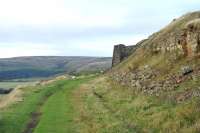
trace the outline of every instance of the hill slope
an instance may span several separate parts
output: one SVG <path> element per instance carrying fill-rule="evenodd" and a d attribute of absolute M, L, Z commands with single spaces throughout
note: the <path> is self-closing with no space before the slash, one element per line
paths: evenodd
<path fill-rule="evenodd" d="M 158 32 L 149 37 L 147 40 L 140 44 L 140 47 L 126 60 L 114 68 L 112 72 L 114 80 L 122 83 L 127 85 L 132 88 L 136 88 L 139 90 L 149 94 L 153 94 L 158 95 L 164 91 L 168 91 L 176 89 L 179 85 L 184 87 L 184 83 L 190 81 L 191 77 L 198 77 L 199 71 L 199 67 L 200 59 L 199 61 L 200 49 L 199 51 L 200 43 L 200 12 L 193 12 L 185 15 L 177 19 L 172 22 L 167 26 Z M 191 88 L 197 88 L 197 86 Z"/>
<path fill-rule="evenodd" d="M 103 71 L 111 67 L 111 58 L 107 57 L 100 58 L 94 57 L 65 57 L 47 56 L 45 57 L 40 56 L 36 57 L 20 57 L 12 58 L 0 59 L 0 79 L 13 79 L 17 78 L 38 77 L 43 77 L 50 76 L 61 73 L 76 74 L 84 72 L 94 72 L 103 70 Z"/>
<path fill-rule="evenodd" d="M 196 133 L 200 133 L 200 116 L 198 112 L 200 111 L 200 67 L 200 11 L 186 14 L 179 18 L 174 20 L 164 28 L 151 36 L 146 40 L 140 44 L 136 51 L 131 54 L 128 58 L 112 69 L 108 75 L 111 79 L 111 84 L 107 84 L 110 80 L 99 81 L 98 85 L 106 84 L 102 86 L 93 87 L 92 93 L 94 98 L 98 99 L 105 108 L 109 109 L 110 113 L 125 121 L 122 123 L 119 122 L 117 127 L 123 126 L 119 130 L 126 132 L 153 132 Z M 97 114 L 101 114 L 100 110 Z M 116 129 L 112 124 L 113 129 Z"/>

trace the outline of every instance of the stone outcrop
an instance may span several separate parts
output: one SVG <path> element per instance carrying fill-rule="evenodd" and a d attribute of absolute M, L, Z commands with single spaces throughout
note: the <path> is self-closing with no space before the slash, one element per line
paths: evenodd
<path fill-rule="evenodd" d="M 159 37 L 152 37 L 152 42 L 149 43 L 153 43 L 147 48 L 151 49 L 152 54 L 153 53 L 175 53 L 179 55 L 183 55 L 186 57 L 193 57 L 200 54 L 200 18 L 198 18 L 190 21 L 182 27 L 175 31 L 172 31 L 168 33 L 166 33 L 162 36 L 156 35 Z M 162 34 L 161 32 L 160 34 Z M 152 48 L 149 48 L 150 47 Z"/>
<path fill-rule="evenodd" d="M 141 92 L 148 95 L 160 96 L 165 92 L 171 94 L 170 91 L 173 94 L 173 90 L 174 91 L 180 86 L 186 82 L 190 81 L 191 80 L 194 82 L 198 82 L 198 79 L 197 81 L 195 80 L 200 78 L 200 68 L 198 69 L 193 70 L 193 72 L 182 75 L 182 73 L 178 74 L 171 74 L 167 75 L 164 79 L 160 80 L 155 80 L 156 78 L 160 73 L 159 71 L 152 68 L 148 66 L 149 67 L 145 67 L 142 69 L 126 73 L 127 72 L 121 73 L 116 72 L 111 75 L 111 78 L 118 83 L 131 89 L 132 89 L 137 92 Z M 170 97 L 173 97 L 177 102 L 181 102 L 191 98 L 194 97 L 200 97 L 200 87 L 197 86 L 196 88 L 184 88 L 188 90 L 186 91 L 187 92 L 183 91 L 176 93 L 176 95 L 171 95 Z"/>
<path fill-rule="evenodd" d="M 120 45 L 115 45 L 114 47 L 113 58 L 112 62 L 112 66 L 115 66 L 121 62 L 126 58 L 133 52 L 131 51 L 135 48 L 134 44 L 133 46 L 126 46 L 122 44 L 118 44 Z"/>

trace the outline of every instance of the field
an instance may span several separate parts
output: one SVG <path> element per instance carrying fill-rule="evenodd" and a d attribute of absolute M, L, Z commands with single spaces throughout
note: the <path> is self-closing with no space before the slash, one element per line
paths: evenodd
<path fill-rule="evenodd" d="M 10 88 L 14 88 L 18 86 L 30 86 L 34 85 L 38 82 L 45 79 L 49 79 L 47 78 L 27 78 L 25 79 L 16 79 L 10 80 L 0 81 L 0 88 L 9 89 Z"/>
<path fill-rule="evenodd" d="M 0 82 L 0 88 L 9 89 L 10 88 L 14 88 L 18 86 L 22 86 L 33 85 L 37 82 L 36 81 L 24 82 L 17 82 L 9 81 L 7 82 Z"/>

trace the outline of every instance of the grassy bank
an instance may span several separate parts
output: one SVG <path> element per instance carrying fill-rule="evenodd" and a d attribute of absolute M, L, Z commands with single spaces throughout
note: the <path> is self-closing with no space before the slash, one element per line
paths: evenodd
<path fill-rule="evenodd" d="M 181 103 L 176 103 L 172 100 L 170 102 L 167 98 L 163 97 L 148 96 L 143 94 L 137 93 L 130 89 L 122 87 L 117 84 L 113 83 L 105 78 L 101 78 L 86 85 L 81 87 L 75 94 L 78 98 L 74 100 L 78 111 L 80 112 L 76 116 L 76 121 L 78 126 L 78 131 L 82 133 L 118 133 L 141 133 L 145 132 L 150 133 L 170 133 L 200 133 L 200 117 L 199 113 L 200 109 L 200 105 L 199 98 L 193 98 Z"/>

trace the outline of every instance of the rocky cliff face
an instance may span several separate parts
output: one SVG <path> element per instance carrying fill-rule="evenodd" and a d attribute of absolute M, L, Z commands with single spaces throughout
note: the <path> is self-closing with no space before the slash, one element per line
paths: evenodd
<path fill-rule="evenodd" d="M 198 19 L 192 20 L 187 23 L 184 27 L 178 30 L 180 31 L 169 33 L 157 43 L 153 44 L 152 51 L 152 52 L 157 53 L 162 52 L 160 53 L 173 52 L 178 52 L 179 55 L 190 56 L 190 57 L 193 56 L 198 55 L 198 54 L 200 51 L 200 18 Z"/>
<path fill-rule="evenodd" d="M 200 13 L 198 12 L 194 12 L 196 13 L 193 13 L 185 15 L 178 19 L 173 21 L 172 23 L 159 32 L 153 35 L 149 38 L 149 45 L 146 45 L 146 46 L 149 50 L 150 48 L 152 53 L 175 53 L 179 55 L 182 55 L 191 57 L 197 55 L 200 51 Z"/>
<path fill-rule="evenodd" d="M 187 93 L 183 92 L 177 92 L 173 97 L 179 101 L 187 98 L 196 96 L 200 96 L 200 90 L 196 82 L 200 77 L 200 62 L 199 58 L 200 54 L 200 12 L 193 12 L 183 16 L 178 19 L 174 20 L 167 26 L 158 32 L 153 34 L 147 40 L 139 42 L 139 47 L 135 48 L 135 50 L 132 50 L 130 56 L 126 59 L 124 63 L 119 65 L 117 69 L 113 69 L 111 76 L 114 80 L 135 90 L 140 91 L 147 94 L 159 96 L 164 92 L 172 93 L 181 88 L 187 89 Z M 113 66 L 124 60 L 123 54 L 118 53 L 124 53 L 124 45 L 116 46 L 114 51 L 113 62 Z M 191 87 L 185 87 L 185 83 L 192 83 Z M 126 57 L 130 54 L 125 54 Z"/>

